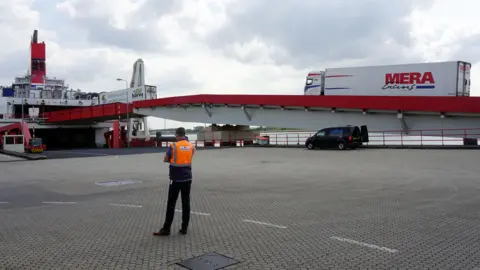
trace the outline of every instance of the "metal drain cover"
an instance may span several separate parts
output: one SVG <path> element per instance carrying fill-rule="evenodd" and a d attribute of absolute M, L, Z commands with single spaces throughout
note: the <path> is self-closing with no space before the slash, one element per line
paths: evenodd
<path fill-rule="evenodd" d="M 126 185 L 139 183 L 142 181 L 135 180 L 131 180 L 129 179 L 127 180 L 110 181 L 104 182 L 95 182 L 96 185 L 105 186 L 105 187 L 116 186 Z"/>
<path fill-rule="evenodd" d="M 211 253 L 204 254 L 200 256 L 188 259 L 178 263 L 177 264 L 183 267 L 187 268 L 191 270 L 214 270 L 221 269 L 238 263 L 240 262 L 229 257 L 213 252 Z"/>

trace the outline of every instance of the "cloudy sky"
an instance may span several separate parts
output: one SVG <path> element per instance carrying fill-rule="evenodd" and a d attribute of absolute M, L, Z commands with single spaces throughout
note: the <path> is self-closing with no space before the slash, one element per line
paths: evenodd
<path fill-rule="evenodd" d="M 40 39 L 47 43 L 47 72 L 49 76 L 65 78 L 72 88 L 95 92 L 124 88 L 124 83 L 115 81 L 117 77 L 130 79 L 134 60 L 143 58 L 146 66 L 146 83 L 158 86 L 159 96 L 169 96 L 207 93 L 303 94 L 303 86 L 307 70 L 354 65 L 387 64 L 429 61 L 462 60 L 472 62 L 472 95 L 480 96 L 480 46 L 480 26 L 477 15 L 480 2 L 473 0 L 314 0 L 151 0 L 0 0 L 0 84 L 10 84 L 14 76 L 24 74 L 28 66 L 28 45 L 33 29 L 39 29 Z M 163 120 L 155 120 L 154 127 L 163 128 Z M 167 122 L 168 126 L 175 127 L 179 123 Z"/>

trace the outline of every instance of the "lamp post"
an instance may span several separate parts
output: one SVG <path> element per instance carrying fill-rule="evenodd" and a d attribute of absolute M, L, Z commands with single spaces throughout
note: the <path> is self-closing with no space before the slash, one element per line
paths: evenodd
<path fill-rule="evenodd" d="M 120 81 L 124 81 L 125 83 L 126 89 L 126 106 L 127 128 L 127 146 L 130 147 L 130 131 L 131 133 L 130 127 L 129 110 L 129 100 L 128 85 L 128 81 L 124 79 L 118 78 L 115 80 Z"/>
<path fill-rule="evenodd" d="M 22 99 L 21 114 L 21 134 L 24 135 L 25 135 L 24 132 L 24 107 L 25 95 Z"/>

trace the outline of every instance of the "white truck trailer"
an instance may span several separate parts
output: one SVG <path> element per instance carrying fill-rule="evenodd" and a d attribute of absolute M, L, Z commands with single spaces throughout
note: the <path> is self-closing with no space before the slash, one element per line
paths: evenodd
<path fill-rule="evenodd" d="M 329 68 L 324 71 L 313 71 L 308 74 L 304 91 L 304 95 L 357 95 L 380 96 L 470 96 L 470 75 L 471 63 L 460 61 L 450 61 L 446 62 L 439 62 L 393 65 L 338 68 Z"/>

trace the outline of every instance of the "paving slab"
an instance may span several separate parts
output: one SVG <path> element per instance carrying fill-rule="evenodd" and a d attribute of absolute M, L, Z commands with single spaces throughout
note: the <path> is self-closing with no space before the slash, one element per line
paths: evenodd
<path fill-rule="evenodd" d="M 191 224 L 187 235 L 176 234 L 180 226 L 181 202 L 179 197 L 172 233 L 169 237 L 153 237 L 152 232 L 159 229 L 163 222 L 168 184 L 168 165 L 162 162 L 163 152 L 144 154 L 0 163 L 0 269 L 184 269 L 177 263 L 213 252 L 240 262 L 224 269 L 473 269 L 480 266 L 480 176 L 477 151 L 447 150 L 413 150 L 364 149 L 351 151 L 262 148 L 242 148 L 217 151 L 198 151 L 194 161 L 194 182 L 192 186 Z M 104 185 L 97 183 L 122 183 Z"/>

